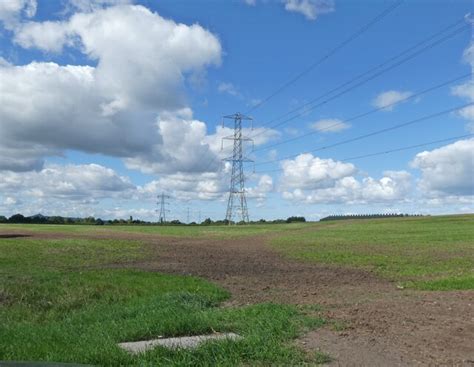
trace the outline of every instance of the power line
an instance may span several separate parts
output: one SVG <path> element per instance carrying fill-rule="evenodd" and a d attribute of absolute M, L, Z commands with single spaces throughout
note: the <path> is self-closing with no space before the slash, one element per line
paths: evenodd
<path fill-rule="evenodd" d="M 451 29 L 463 23 L 464 23 L 463 19 L 459 19 L 454 23 L 442 29 L 434 34 L 410 47 L 399 53 L 389 58 L 383 62 L 372 68 L 356 76 L 348 81 L 344 83 L 316 98 L 297 107 L 282 115 L 267 122 L 263 126 L 270 124 L 297 111 L 330 94 L 344 87 L 365 76 L 399 58 L 410 52 L 441 35 Z"/>
<path fill-rule="evenodd" d="M 276 124 L 269 127 L 272 128 L 278 127 L 306 114 L 311 111 L 339 97 L 348 93 L 357 88 L 393 69 L 416 57 L 424 52 L 429 50 L 466 30 L 469 27 L 465 24 L 442 38 L 428 44 L 427 45 L 393 64 L 371 75 L 357 83 L 326 99 L 315 105 L 311 106 L 313 103 L 327 96 L 358 79 L 363 75 L 367 75 L 381 67 L 379 65 L 371 69 L 327 92 L 326 92 L 301 106 L 284 115 L 285 116 L 294 112 L 304 109 L 303 111 Z M 381 64 L 385 66 L 394 59 L 398 59 L 400 55 L 407 54 L 407 49 L 398 55 Z M 265 132 L 265 130 L 263 130 L 251 137 L 254 138 Z M 430 37 L 422 42 L 418 44 L 423 44 L 432 39 L 434 37 Z M 447 30 L 446 29 L 436 34 L 443 33 Z M 282 116 L 278 118 L 270 121 L 279 120 Z M 267 123 L 262 126 L 268 125 L 270 123 Z M 447 28 L 453 28 L 451 26 Z"/>
<path fill-rule="evenodd" d="M 336 53 L 343 48 L 356 39 L 364 33 L 374 25 L 380 21 L 402 4 L 404 0 L 399 0 L 394 3 L 384 10 L 373 19 L 362 27 L 348 38 L 339 44 L 321 58 L 315 62 L 291 79 L 283 84 L 273 92 L 261 101 L 250 108 L 246 113 L 247 114 L 255 110 L 260 107 L 282 91 L 288 87 L 293 84 Z"/>
<path fill-rule="evenodd" d="M 288 81 L 281 86 L 274 92 L 263 100 L 257 104 L 251 107 L 245 114 L 247 114 L 256 109 L 260 107 L 269 100 L 286 88 L 297 81 L 316 67 L 321 64 L 330 57 L 336 53 L 341 49 L 360 36 L 377 23 L 387 16 L 404 2 L 404 0 L 398 0 L 383 11 L 348 38 L 335 47 L 325 55 L 293 78 Z M 206 166 L 204 172 L 206 172 L 211 166 L 214 163 L 219 159 L 213 157 Z"/>
<path fill-rule="evenodd" d="M 421 122 L 457 111 L 470 106 L 474 105 L 474 101 L 460 106 L 456 107 L 445 110 L 429 115 L 402 123 L 394 125 L 390 127 L 378 130 L 352 138 L 311 150 L 303 153 L 299 153 L 287 156 L 277 159 L 263 162 L 255 163 L 255 166 L 268 164 L 277 162 L 293 158 L 301 154 L 315 152 L 332 148 L 338 146 L 343 145 L 377 135 L 390 131 L 398 129 Z"/>
<path fill-rule="evenodd" d="M 440 143 L 461 139 L 472 137 L 474 137 L 474 134 L 468 134 L 464 135 L 458 136 L 437 140 L 428 142 L 421 143 L 414 145 L 406 146 L 378 152 L 361 155 L 342 159 L 337 161 L 344 162 L 351 161 L 366 158 L 388 154 L 417 148 L 435 144 Z M 256 174 L 276 172 L 285 170 L 282 168 L 278 168 L 280 169 L 276 169 L 265 171 L 261 171 L 255 172 Z"/>
<path fill-rule="evenodd" d="M 444 28 L 427 38 L 421 41 L 373 68 L 372 68 L 365 72 L 340 85 L 297 108 L 263 125 L 264 126 L 285 116 L 304 108 L 304 111 L 293 116 L 271 127 L 277 127 L 304 115 L 308 112 L 317 108 L 347 93 L 389 71 L 414 58 L 420 54 L 431 49 L 445 41 L 459 34 L 470 26 L 465 24 L 444 37 L 435 41 L 392 65 L 372 75 L 356 84 L 325 100 L 316 105 L 309 107 L 313 103 L 350 84 L 364 76 L 388 64 L 393 61 L 398 59 L 402 56 L 434 39 L 445 32 L 454 28 L 463 22 L 463 20 L 459 20 L 449 26 Z M 218 159 L 214 157 L 206 166 L 205 172 Z M 268 129 L 264 129 L 251 137 L 253 138 L 264 133 Z"/>
<path fill-rule="evenodd" d="M 468 27 L 464 22 L 463 18 L 437 32 L 429 37 L 423 40 L 376 66 L 340 85 L 328 91 L 297 108 L 292 110 L 285 114 L 266 123 L 263 126 L 267 125 L 299 110 L 304 109 L 303 112 L 297 114 L 271 127 L 275 128 L 304 115 L 308 112 L 317 108 L 347 93 L 389 71 L 414 58 L 420 54 L 436 46 L 460 33 Z M 463 22 L 463 26 L 454 30 L 454 31 L 443 38 L 439 39 L 392 65 L 372 75 L 358 83 L 323 101 L 316 105 L 309 107 L 313 103 L 356 81 L 382 67 L 414 50 L 457 26 Z M 207 171 L 212 164 L 218 160 L 215 156 L 206 166 L 205 171 Z M 268 128 L 255 134 L 250 137 L 254 138 L 264 133 Z"/>
<path fill-rule="evenodd" d="M 336 127 L 345 125 L 347 123 L 361 118 L 393 106 L 399 103 L 405 102 L 416 98 L 420 96 L 461 80 L 471 76 L 471 73 L 467 73 L 436 85 L 426 89 L 410 95 L 393 103 L 382 106 L 340 121 L 317 130 L 302 134 L 298 136 L 279 142 L 264 147 L 258 148 L 254 150 L 255 152 L 260 151 L 267 150 L 277 146 L 285 144 L 325 131 L 330 130 Z"/>

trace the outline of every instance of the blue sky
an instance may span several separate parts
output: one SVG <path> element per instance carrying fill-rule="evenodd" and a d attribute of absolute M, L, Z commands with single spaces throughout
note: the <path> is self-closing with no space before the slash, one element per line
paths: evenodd
<path fill-rule="evenodd" d="M 329 214 L 383 212 L 450 213 L 473 212 L 474 148 L 474 110 L 470 107 L 392 131 L 311 154 L 307 152 L 474 101 L 474 87 L 469 77 L 409 100 L 404 98 L 470 72 L 473 63 L 470 28 L 466 26 L 443 42 L 334 99 L 274 129 L 267 123 L 373 68 L 462 19 L 472 8 L 472 1 L 405 1 L 372 27 L 262 105 L 257 104 L 322 57 L 395 2 L 391 1 L 307 0 L 185 1 L 72 0 L 57 2 L 37 0 L 8 0 L 0 6 L 0 167 L 0 210 L 2 214 L 92 215 L 104 218 L 132 216 L 155 221 L 155 196 L 163 191 L 171 195 L 170 218 L 186 220 L 188 207 L 193 220 L 224 217 L 230 167 L 217 163 L 228 153 L 229 141 L 222 153 L 220 139 L 231 131 L 220 128 L 222 115 L 250 111 L 255 129 L 244 131 L 255 139 L 257 152 L 247 152 L 256 162 L 247 166 L 250 219 L 277 218 L 300 214 L 314 220 Z M 464 135 L 464 138 L 350 162 L 345 158 Z M 389 107 L 344 125 L 344 120 L 391 103 Z M 311 132 L 307 137 L 269 149 L 264 147 Z M 265 164 L 261 163 L 292 155 L 293 159 Z M 336 124 L 345 129 L 327 129 Z M 451 33 L 441 33 L 434 41 Z"/>

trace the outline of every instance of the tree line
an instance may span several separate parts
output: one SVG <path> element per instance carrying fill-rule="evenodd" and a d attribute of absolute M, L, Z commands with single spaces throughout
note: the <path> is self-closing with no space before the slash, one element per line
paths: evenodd
<path fill-rule="evenodd" d="M 341 215 L 330 215 L 319 220 L 322 221 L 341 220 L 354 219 L 374 219 L 378 218 L 401 217 L 420 217 L 424 215 L 418 214 L 402 214 L 388 213 L 386 214 L 363 214 Z"/>
<path fill-rule="evenodd" d="M 46 216 L 39 214 L 31 216 L 25 216 L 21 214 L 15 214 L 8 218 L 4 216 L 0 216 L 0 223 L 25 224 L 62 224 L 97 225 L 204 225 L 229 225 L 229 220 L 217 220 L 213 221 L 209 217 L 200 223 L 193 222 L 189 223 L 184 223 L 178 220 L 172 220 L 163 223 L 139 220 L 135 219 L 131 216 L 127 219 L 102 220 L 101 218 L 95 218 L 91 216 L 83 218 L 76 218 L 57 216 Z M 307 222 L 304 217 L 291 216 L 286 219 L 269 220 L 261 219 L 257 221 L 250 221 L 249 224 L 279 224 L 284 223 Z M 246 224 L 243 222 L 238 222 L 237 224 Z"/>

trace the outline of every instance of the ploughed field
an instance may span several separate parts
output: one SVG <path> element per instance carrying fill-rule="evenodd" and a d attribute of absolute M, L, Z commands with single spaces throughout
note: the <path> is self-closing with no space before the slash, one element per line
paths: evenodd
<path fill-rule="evenodd" d="M 0 360 L 70 362 L 97 365 L 181 365 L 198 366 L 331 364 L 336 365 L 473 365 L 474 358 L 474 215 L 339 221 L 315 223 L 226 227 L 222 226 L 130 226 L 0 225 Z M 139 355 L 130 355 L 118 347 L 117 343 L 166 337 L 209 334 L 216 332 L 235 332 L 244 338 L 236 341 L 224 340 L 205 343 L 195 350 L 170 350 L 160 347 Z"/>

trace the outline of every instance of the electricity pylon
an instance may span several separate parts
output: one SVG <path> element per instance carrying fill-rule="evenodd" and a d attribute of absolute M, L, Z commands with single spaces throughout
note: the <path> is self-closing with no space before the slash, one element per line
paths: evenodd
<path fill-rule="evenodd" d="M 253 161 L 243 156 L 243 141 L 253 142 L 253 140 L 242 135 L 242 120 L 252 120 L 252 118 L 238 113 L 232 115 L 224 116 L 224 119 L 230 119 L 234 120 L 234 132 L 232 136 L 224 137 L 223 140 L 233 140 L 233 152 L 232 156 L 224 159 L 226 161 L 232 162 L 232 169 L 231 178 L 228 201 L 226 215 L 226 219 L 230 224 L 234 222 L 234 217 L 238 215 L 243 222 L 249 222 L 249 218 L 246 198 L 245 193 L 245 179 L 243 167 L 243 162 L 251 162 Z"/>
<path fill-rule="evenodd" d="M 160 206 L 159 215 L 159 222 L 161 223 L 165 223 L 166 221 L 166 212 L 170 212 L 168 211 L 170 210 L 166 209 L 166 205 L 170 204 L 165 200 L 170 198 L 170 196 L 166 195 L 163 192 L 160 196 L 159 194 L 158 197 L 159 201 L 156 203 Z"/>

